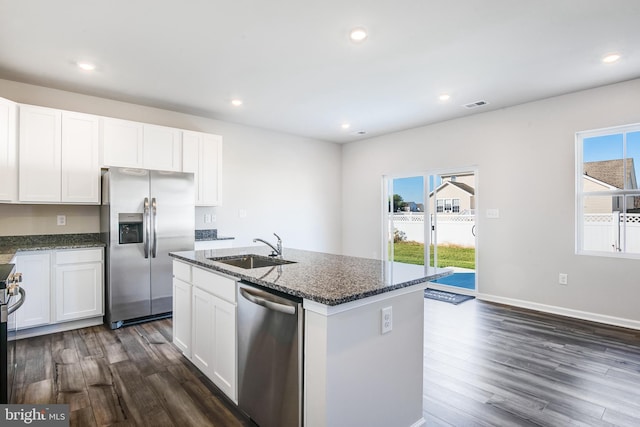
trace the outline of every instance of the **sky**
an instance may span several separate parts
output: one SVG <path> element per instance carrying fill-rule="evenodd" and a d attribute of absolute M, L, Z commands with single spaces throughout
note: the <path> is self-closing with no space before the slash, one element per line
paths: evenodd
<path fill-rule="evenodd" d="M 583 162 L 620 159 L 623 157 L 623 134 L 615 134 L 589 138 L 585 138 L 583 142 Z M 627 135 L 627 141 L 626 154 L 627 158 L 633 158 L 634 162 L 636 177 L 640 180 L 640 132 L 629 132 Z"/>
<path fill-rule="evenodd" d="M 399 194 L 403 199 L 406 202 L 424 203 L 424 195 L 423 176 L 414 176 L 416 177 L 400 178 L 393 179 L 393 194 Z"/>

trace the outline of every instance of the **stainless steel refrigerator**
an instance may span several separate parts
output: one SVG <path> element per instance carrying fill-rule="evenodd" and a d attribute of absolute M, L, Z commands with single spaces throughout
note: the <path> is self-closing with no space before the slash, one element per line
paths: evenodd
<path fill-rule="evenodd" d="M 171 172 L 125 168 L 111 168 L 103 174 L 103 192 L 101 214 L 101 233 L 107 246 L 105 275 L 106 291 L 106 322 L 113 329 L 127 324 L 170 315 L 172 311 L 172 260 L 167 253 L 175 251 L 194 250 L 195 209 L 194 178 L 192 173 Z"/>

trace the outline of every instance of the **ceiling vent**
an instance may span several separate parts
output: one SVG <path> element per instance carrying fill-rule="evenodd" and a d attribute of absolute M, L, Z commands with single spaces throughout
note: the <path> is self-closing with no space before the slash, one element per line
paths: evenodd
<path fill-rule="evenodd" d="M 483 100 L 481 100 L 467 104 L 464 105 L 465 108 L 469 109 L 473 109 L 484 106 L 488 104 L 489 103 Z"/>

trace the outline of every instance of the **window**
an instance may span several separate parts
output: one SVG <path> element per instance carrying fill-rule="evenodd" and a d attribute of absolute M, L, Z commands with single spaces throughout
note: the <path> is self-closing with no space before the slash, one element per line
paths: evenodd
<path fill-rule="evenodd" d="M 460 213 L 460 199 L 436 199 L 436 211 L 439 213 Z"/>
<path fill-rule="evenodd" d="M 576 175 L 577 252 L 586 254 L 640 258 L 640 191 L 637 180 L 640 164 L 640 124 L 595 131 L 581 132 L 576 135 Z"/>

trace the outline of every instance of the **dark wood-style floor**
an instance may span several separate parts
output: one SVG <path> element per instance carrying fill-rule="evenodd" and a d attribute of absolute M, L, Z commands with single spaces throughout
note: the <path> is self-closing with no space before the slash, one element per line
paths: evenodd
<path fill-rule="evenodd" d="M 478 301 L 468 301 L 457 306 L 425 299 L 424 415 L 428 425 L 441 426 L 489 425 L 494 426 L 566 426 L 570 425 L 593 426 L 640 426 L 640 332 Z"/>
<path fill-rule="evenodd" d="M 170 318 L 111 331 L 104 325 L 21 340 L 17 342 L 16 350 L 19 363 L 15 388 L 15 403 L 69 403 L 71 412 L 70 425 L 79 427 L 97 426 L 251 426 L 250 422 L 224 397 L 220 391 L 182 356 L 181 352 L 171 344 L 172 326 Z"/>
<path fill-rule="evenodd" d="M 457 306 L 425 299 L 424 416 L 429 426 L 524 426 L 531 425 L 640 426 L 640 332 L 575 320 L 477 301 L 469 301 Z M 15 403 L 70 403 L 71 425 L 83 426 L 104 425 L 131 426 L 139 425 L 168 426 L 247 426 L 251 425 L 220 392 L 189 363 L 171 343 L 171 320 L 166 319 L 112 331 L 102 326 L 22 340 L 17 345 L 19 364 Z"/>

